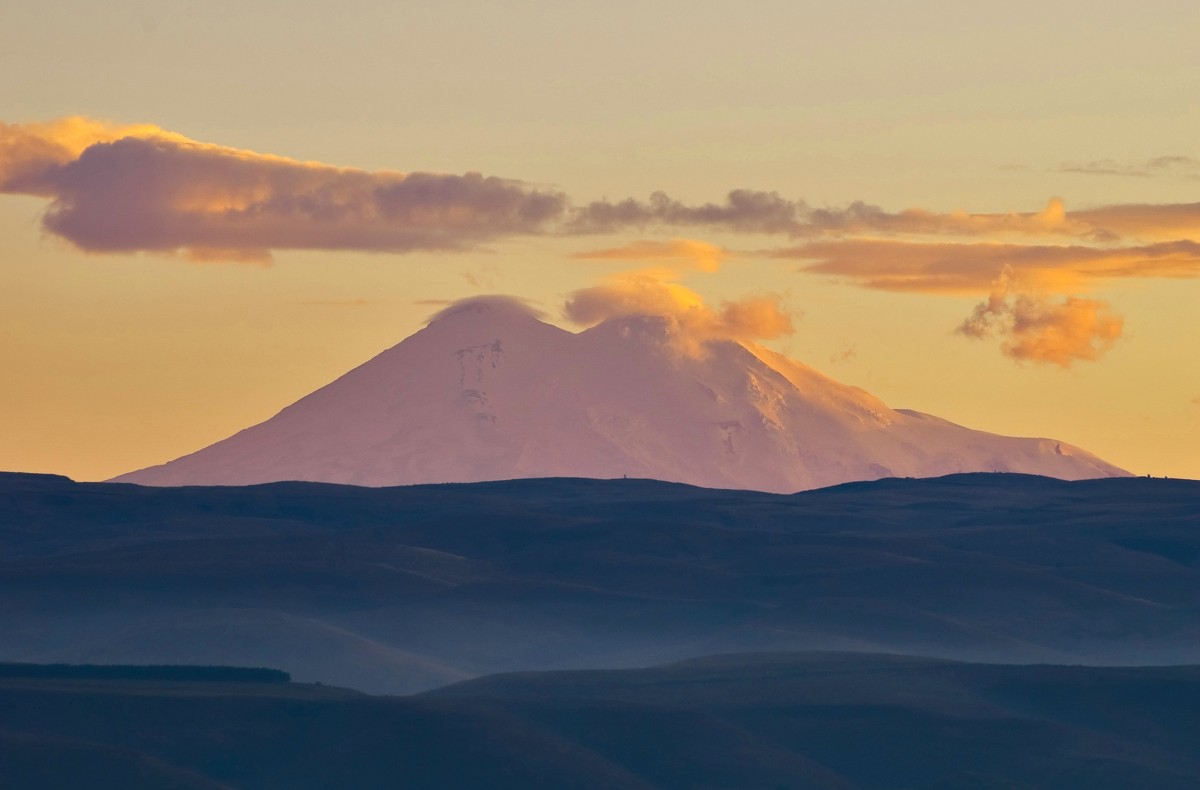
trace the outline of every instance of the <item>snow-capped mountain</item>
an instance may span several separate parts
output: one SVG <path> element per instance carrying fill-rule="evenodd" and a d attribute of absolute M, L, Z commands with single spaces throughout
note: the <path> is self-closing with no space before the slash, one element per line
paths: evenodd
<path fill-rule="evenodd" d="M 861 389 L 838 383 L 804 365 L 752 343 L 720 339 L 686 351 L 674 341 L 667 318 L 618 317 L 576 334 L 543 322 L 515 300 L 493 297 L 463 301 L 441 312 L 426 328 L 261 423 L 181 459 L 122 475 L 117 481 L 154 485 L 238 485 L 285 480 L 321 481 L 375 486 L 556 476 L 653 478 L 705 486 L 785 492 L 890 476 L 923 477 L 970 471 L 1022 472 L 1071 479 L 1125 475 L 1124 471 L 1080 449 L 1051 439 L 1006 437 L 965 428 L 920 412 L 893 409 Z"/>

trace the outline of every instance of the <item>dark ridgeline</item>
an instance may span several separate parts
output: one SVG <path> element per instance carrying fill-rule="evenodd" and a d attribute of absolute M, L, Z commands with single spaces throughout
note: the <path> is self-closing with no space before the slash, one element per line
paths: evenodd
<path fill-rule="evenodd" d="M 487 677 L 413 697 L 369 697 L 334 688 L 287 684 L 76 681 L 69 685 L 0 679 L 0 786 L 10 789 L 86 786 L 92 790 L 154 788 L 488 788 L 780 788 L 1036 788 L 1040 790 L 1173 790 L 1200 786 L 1200 666 L 1145 668 L 986 665 L 874 654 L 796 653 L 719 656 L 639 670 L 525 673 Z"/>
<path fill-rule="evenodd" d="M 188 681 L 266 683 L 288 683 L 291 679 L 288 673 L 277 669 L 222 666 L 159 665 L 110 665 L 66 664 L 0 663 L 0 678 L 56 679 L 73 680 L 131 680 L 184 682 Z"/>

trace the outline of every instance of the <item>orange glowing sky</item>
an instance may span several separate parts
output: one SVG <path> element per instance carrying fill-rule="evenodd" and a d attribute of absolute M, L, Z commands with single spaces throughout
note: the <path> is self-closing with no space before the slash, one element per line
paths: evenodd
<path fill-rule="evenodd" d="M 955 2 L 757 3 L 745 10 L 720 2 L 435 4 L 360 2 L 158 4 L 120 0 L 107 4 L 13 0 L 0 9 L 0 61 L 7 74 L 0 123 L 0 468 L 101 479 L 188 453 L 260 420 L 415 331 L 444 301 L 491 292 L 523 296 L 564 327 L 629 309 L 685 310 L 696 337 L 717 333 L 757 340 L 886 400 L 988 431 L 1065 439 L 1136 473 L 1200 478 L 1200 67 L 1197 3 L 1015 2 L 987 8 Z"/>

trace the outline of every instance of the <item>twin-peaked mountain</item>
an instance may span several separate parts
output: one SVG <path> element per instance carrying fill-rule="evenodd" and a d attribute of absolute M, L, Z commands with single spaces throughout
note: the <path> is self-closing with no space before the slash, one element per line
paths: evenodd
<path fill-rule="evenodd" d="M 1015 438 L 971 430 L 920 412 L 893 409 L 861 389 L 838 383 L 804 365 L 750 342 L 717 339 L 683 348 L 666 318 L 617 317 L 575 334 L 544 322 L 513 300 L 486 298 L 461 302 L 442 312 L 425 328 L 262 423 L 176 461 L 126 474 L 116 480 L 151 485 L 238 485 L 287 480 L 321 481 L 375 486 L 542 477 L 651 478 L 714 487 L 786 492 L 883 477 L 925 477 L 972 471 L 1016 472 L 1072 479 L 1125 475 L 1124 471 L 1080 449 L 1051 439 Z"/>

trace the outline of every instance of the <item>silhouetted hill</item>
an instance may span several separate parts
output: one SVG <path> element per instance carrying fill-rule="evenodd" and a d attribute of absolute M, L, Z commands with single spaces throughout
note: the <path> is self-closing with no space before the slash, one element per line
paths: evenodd
<path fill-rule="evenodd" d="M 414 697 L 370 697 L 336 688 L 295 684 L 211 683 L 0 678 L 0 785 L 13 790 L 76 785 L 82 776 L 94 790 L 154 788 L 525 788 L 529 787 L 628 788 L 1021 788 L 1053 790 L 1179 790 L 1200 788 L 1200 666 L 1160 667 L 1000 666 L 878 654 L 798 653 L 716 656 L 638 670 L 531 673 L 485 677 Z"/>
<path fill-rule="evenodd" d="M 85 663 L 226 664 L 281 667 L 295 677 L 393 693 L 423 690 L 487 673 L 528 669 L 632 667 L 721 652 L 800 650 L 869 650 L 1003 662 L 1166 664 L 1200 662 L 1200 482 L 1127 477 L 1073 482 L 1017 475 L 975 475 L 851 484 L 789 496 L 698 488 L 640 480 L 553 479 L 375 489 L 299 482 L 228 488 L 147 488 L 124 484 L 79 484 L 54 476 L 0 474 L 0 660 Z"/>

